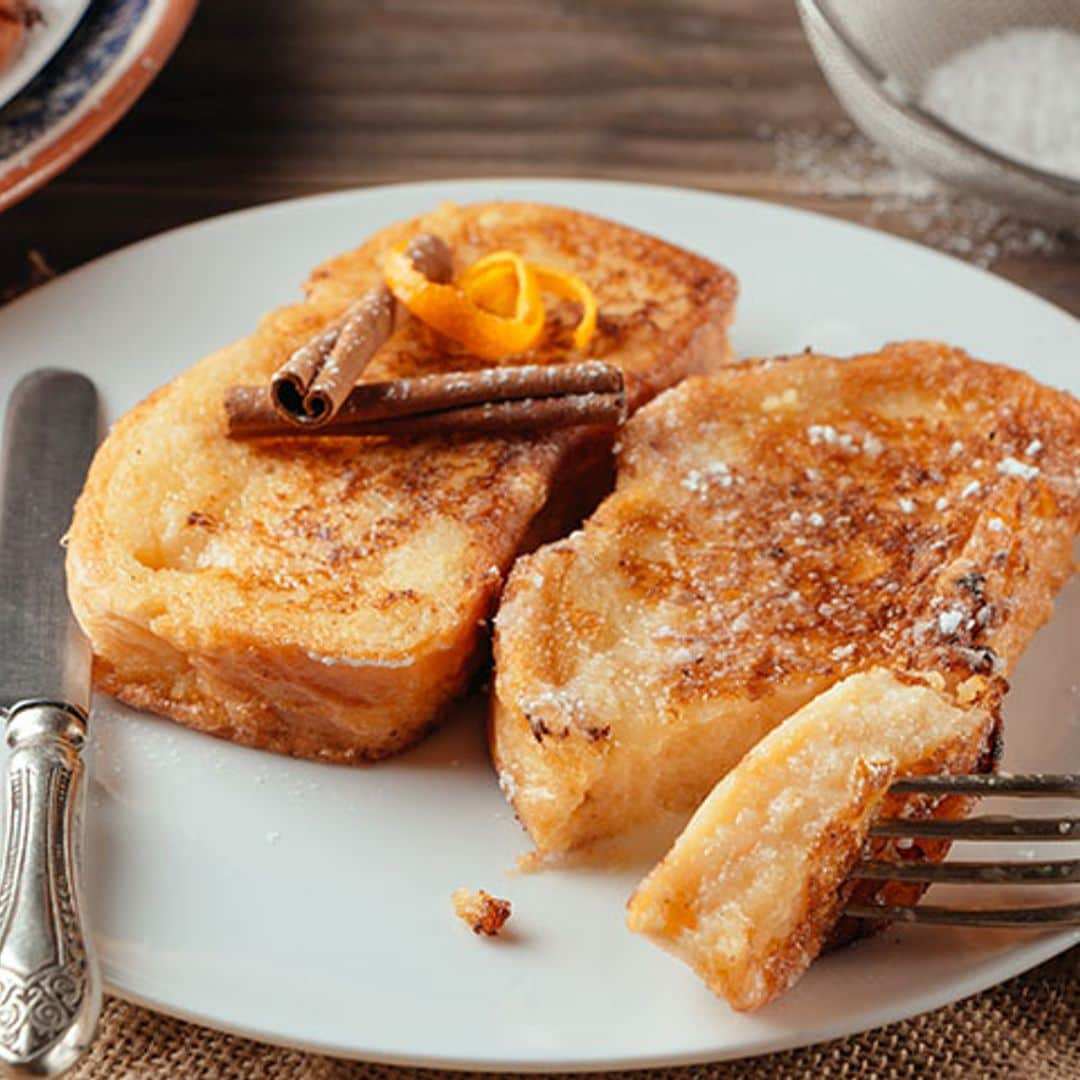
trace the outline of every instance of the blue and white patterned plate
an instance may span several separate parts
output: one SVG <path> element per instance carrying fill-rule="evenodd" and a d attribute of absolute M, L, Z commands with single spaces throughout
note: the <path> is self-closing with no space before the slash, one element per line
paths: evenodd
<path fill-rule="evenodd" d="M 94 0 L 76 30 L 50 61 L 15 98 L 0 109 L 0 211 L 18 201 L 81 156 L 131 107 L 155 76 L 179 40 L 195 8 L 197 0 Z"/>

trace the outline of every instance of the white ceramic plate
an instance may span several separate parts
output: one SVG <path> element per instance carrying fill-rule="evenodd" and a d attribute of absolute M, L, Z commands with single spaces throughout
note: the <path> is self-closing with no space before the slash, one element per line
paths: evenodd
<path fill-rule="evenodd" d="M 20 50 L 11 63 L 0 72 L 0 107 L 11 100 L 48 62 L 62 46 L 90 4 L 91 0 L 38 0 L 37 6 L 42 16 L 41 21 L 30 27 L 25 35 Z"/>
<path fill-rule="evenodd" d="M 495 785 L 477 712 L 466 710 L 415 751 L 376 767 L 349 769 L 302 763 L 224 744 L 100 699 L 94 711 L 87 852 L 90 910 L 109 986 L 122 996 L 228 1030 L 367 1059 L 499 1069 L 591 1068 L 699 1061 L 793 1047 L 907 1017 L 980 990 L 1061 951 L 1080 936 L 899 929 L 821 960 L 793 992 L 757 1015 L 736 1015 L 710 995 L 688 969 L 623 929 L 622 907 L 642 868 L 507 875 L 528 844 Z M 817 347 L 845 352 L 907 336 L 943 337 L 989 359 L 1023 367 L 1049 383 L 1080 391 L 1080 328 L 1071 316 L 1001 280 L 923 248 L 834 220 L 751 201 L 679 190 L 577 181 L 481 181 L 385 187 L 291 202 L 227 216 L 137 244 L 57 281 L 0 312 L 0 388 L 5 396 L 19 373 L 44 364 L 78 367 L 96 377 L 114 417 L 209 350 L 251 330 L 263 311 L 294 298 L 309 268 L 389 222 L 449 199 L 540 199 L 606 214 L 718 258 L 736 270 L 743 286 L 734 340 L 741 355 Z M 1018 768 L 1080 768 L 1080 693 L 1074 684 L 1080 589 L 1072 587 L 1020 666 L 1008 706 L 1008 766 Z M 448 894 L 460 885 L 485 887 L 514 901 L 513 935 L 494 943 L 476 939 L 453 917 Z"/>

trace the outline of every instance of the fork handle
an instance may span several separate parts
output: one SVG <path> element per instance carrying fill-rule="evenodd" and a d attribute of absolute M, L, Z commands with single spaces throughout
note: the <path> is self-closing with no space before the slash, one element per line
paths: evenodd
<path fill-rule="evenodd" d="M 86 719 L 81 710 L 63 703 L 34 701 L 16 704 L 8 716 L 6 736 L 10 751 L 6 779 L 6 835 L 0 877 L 0 1058 L 11 1077 L 57 1076 L 71 1066 L 87 1047 L 93 1035 L 101 1007 L 101 984 L 97 963 L 85 930 L 79 880 L 84 769 L 81 754 L 86 732 Z"/>

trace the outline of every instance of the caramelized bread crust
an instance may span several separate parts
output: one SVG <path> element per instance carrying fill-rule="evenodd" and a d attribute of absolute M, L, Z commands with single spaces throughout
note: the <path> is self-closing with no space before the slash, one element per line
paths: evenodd
<path fill-rule="evenodd" d="M 116 424 L 95 458 L 71 528 L 67 567 L 71 605 L 94 647 L 97 686 L 124 701 L 235 741 L 290 754 L 337 761 L 376 759 L 414 743 L 464 687 L 486 646 L 485 621 L 518 549 L 552 537 L 590 508 L 610 472 L 610 437 L 589 429 L 538 437 L 451 438 L 239 442 L 226 439 L 222 394 L 232 384 L 265 382 L 286 357 L 380 279 L 382 258 L 391 246 L 423 229 L 450 243 L 458 268 L 501 247 L 578 274 L 592 286 L 599 304 L 598 330 L 586 354 L 622 366 L 633 407 L 684 376 L 724 363 L 736 285 L 731 273 L 704 259 L 629 228 L 575 211 L 533 204 L 494 203 L 441 209 L 382 231 L 358 249 L 327 262 L 309 277 L 306 300 L 267 315 L 253 336 L 222 349 L 150 396 Z M 365 376 L 372 380 L 483 366 L 413 319 L 408 321 L 378 354 Z M 571 348 L 576 309 L 566 302 L 556 309 L 538 348 L 514 363 L 583 359 Z"/>
<path fill-rule="evenodd" d="M 623 434 L 616 489 L 580 531 L 519 561 L 509 579 L 497 619 L 491 743 L 503 786 L 541 853 L 566 851 L 669 810 L 688 811 L 774 726 L 838 680 L 874 665 L 942 673 L 950 689 L 972 675 L 1007 674 L 1035 630 L 1050 616 L 1053 596 L 1072 570 L 1072 544 L 1080 524 L 1080 402 L 1009 368 L 980 363 L 943 344 L 909 341 L 845 361 L 811 354 L 734 366 L 710 377 L 688 380 L 639 412 Z"/>
<path fill-rule="evenodd" d="M 627 925 L 688 962 L 714 991 L 738 1009 L 757 1009 L 793 985 L 820 951 L 846 900 L 844 881 L 863 850 L 871 824 L 882 811 L 889 783 L 901 776 L 971 772 L 978 766 L 994 731 L 998 694 L 978 676 L 962 687 L 963 707 L 953 704 L 937 690 L 945 681 L 937 674 L 922 682 L 875 668 L 841 681 L 781 724 L 753 748 L 707 797 L 668 853 L 636 890 L 628 905 Z M 915 795 L 889 807 L 891 813 L 926 815 L 928 799 Z"/>

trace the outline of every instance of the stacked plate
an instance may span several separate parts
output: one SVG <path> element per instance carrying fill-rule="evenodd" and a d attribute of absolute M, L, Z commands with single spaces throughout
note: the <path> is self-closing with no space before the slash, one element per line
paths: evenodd
<path fill-rule="evenodd" d="M 11 205 L 71 164 L 113 126 L 144 91 L 176 45 L 193 12 L 197 0 L 36 0 L 27 6 L 35 13 L 15 53 L 0 71 L 0 211 Z"/>

